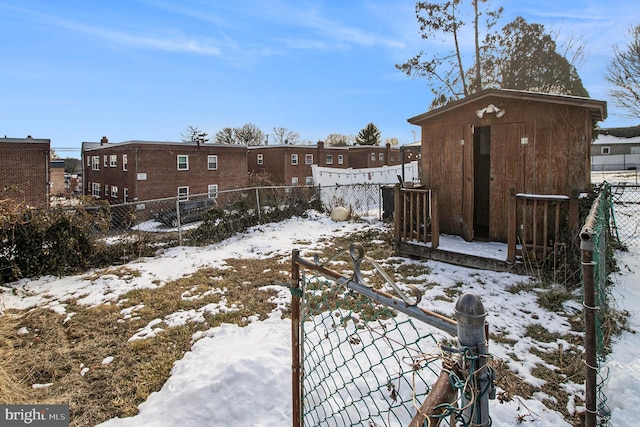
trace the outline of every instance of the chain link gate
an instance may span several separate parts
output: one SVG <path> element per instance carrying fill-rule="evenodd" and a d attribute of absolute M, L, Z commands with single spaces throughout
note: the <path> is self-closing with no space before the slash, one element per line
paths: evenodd
<path fill-rule="evenodd" d="M 346 251 L 322 263 L 316 256 L 312 261 L 301 257 L 296 249 L 292 257 L 292 382 L 294 427 L 311 426 L 409 426 L 413 427 L 445 425 L 490 426 L 488 399 L 494 397 L 494 374 L 488 363 L 486 313 L 482 304 L 475 295 L 467 293 L 460 297 L 455 308 L 457 321 L 419 307 L 422 292 L 410 285 L 401 288 L 373 259 L 366 256 L 361 245 L 352 243 L 348 252 L 353 264 L 353 277 L 347 277 L 327 268 L 327 264 L 338 260 Z M 449 338 L 440 343 L 427 324 L 458 338 L 458 346 L 454 346 Z M 372 274 L 382 277 L 382 287 L 371 285 Z M 365 271 L 362 265 L 367 265 L 371 268 Z"/>

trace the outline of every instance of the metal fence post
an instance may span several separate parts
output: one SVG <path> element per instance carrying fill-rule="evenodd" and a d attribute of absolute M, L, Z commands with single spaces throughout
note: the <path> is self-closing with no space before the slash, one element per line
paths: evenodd
<path fill-rule="evenodd" d="M 585 427 L 595 427 L 597 420 L 596 394 L 597 380 L 597 374 L 596 321 L 595 284 L 593 254 L 594 246 L 592 238 L 596 223 L 601 199 L 602 194 L 594 201 L 580 233 L 582 261 L 585 335 Z"/>
<path fill-rule="evenodd" d="M 180 212 L 180 199 L 178 196 L 176 199 L 176 218 L 177 222 L 178 232 L 179 245 L 181 246 L 183 245 L 182 230 Z"/>
<path fill-rule="evenodd" d="M 258 221 L 259 225 L 261 222 L 261 211 L 260 204 L 259 191 L 259 187 L 257 187 L 255 188 L 256 200 L 256 206 Z"/>
<path fill-rule="evenodd" d="M 462 393 L 462 404 L 465 409 L 463 413 L 466 423 L 473 426 L 486 427 L 490 425 L 489 408 L 488 401 L 493 390 L 492 377 L 486 364 L 487 349 L 486 316 L 485 309 L 479 297 L 471 293 L 465 293 L 458 300 L 455 307 L 455 317 L 457 321 L 458 340 L 460 347 L 463 352 L 461 362 L 465 364 L 465 358 L 468 354 L 467 349 L 471 351 L 475 364 L 470 365 L 475 367 L 469 372 L 470 378 L 470 385 L 473 389 L 473 393 L 469 393 L 464 389 Z"/>
<path fill-rule="evenodd" d="M 292 255 L 291 300 L 290 309 L 291 307 L 291 324 L 292 354 L 292 409 L 293 427 L 303 427 L 302 410 L 302 402 L 301 398 L 302 392 L 301 342 L 301 306 L 300 302 L 302 294 L 300 286 L 300 267 L 298 263 L 300 254 L 298 249 L 294 249 Z"/>

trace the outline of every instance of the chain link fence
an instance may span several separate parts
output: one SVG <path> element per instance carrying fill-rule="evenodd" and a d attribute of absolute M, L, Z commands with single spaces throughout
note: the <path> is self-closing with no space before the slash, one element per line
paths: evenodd
<path fill-rule="evenodd" d="M 215 208 L 232 216 L 236 212 L 248 212 L 258 217 L 258 222 L 262 222 L 263 216 L 271 211 L 302 202 L 317 202 L 324 210 L 329 211 L 339 206 L 347 208 L 352 216 L 381 218 L 383 214 L 383 190 L 392 186 L 378 184 L 355 184 L 323 187 L 303 186 L 276 186 L 245 188 L 221 191 L 214 195 L 208 194 L 195 194 L 183 199 L 177 197 L 139 201 L 121 204 L 98 204 L 84 208 L 102 222 L 107 221 L 108 234 L 114 236 L 119 234 L 136 232 L 153 233 L 180 233 L 198 227 L 206 217 L 207 212 Z M 392 205 L 393 192 L 384 192 L 385 200 Z"/>
<path fill-rule="evenodd" d="M 619 183 L 617 184 L 612 184 L 610 188 L 613 207 L 611 220 L 614 228 L 615 236 L 623 246 L 640 247 L 640 185 L 636 184 Z"/>
<path fill-rule="evenodd" d="M 365 255 L 361 245 L 351 244 L 349 251 L 353 265 L 353 277 L 347 277 L 327 267 L 328 263 L 336 261 L 344 255 L 345 251 L 324 262 L 301 258 L 298 251 L 294 251 L 292 267 L 291 305 L 293 358 L 292 362 L 294 426 L 400 426 L 421 427 L 425 425 L 490 425 L 488 400 L 495 398 L 494 373 L 488 362 L 486 316 L 482 302 L 474 295 L 466 293 L 456 303 L 455 310 L 457 322 L 419 306 L 422 294 L 415 286 L 398 284 L 371 258 Z M 448 333 L 452 338 L 437 339 L 426 324 Z M 457 335 L 458 346 L 452 343 Z M 361 270 L 365 264 L 369 269 Z"/>

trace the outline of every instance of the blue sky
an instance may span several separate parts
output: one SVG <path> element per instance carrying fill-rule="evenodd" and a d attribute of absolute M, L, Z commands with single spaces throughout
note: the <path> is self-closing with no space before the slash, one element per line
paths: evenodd
<path fill-rule="evenodd" d="M 383 0 L 244 0 L 240 1 L 188 0 L 33 0 L 11 1 L 0 0 L 0 58 L 0 134 L 13 137 L 49 138 L 61 156 L 76 156 L 82 141 L 98 141 L 104 135 L 114 142 L 136 139 L 178 142 L 188 126 L 194 126 L 212 135 L 222 128 L 254 123 L 265 133 L 282 126 L 299 134 L 303 141 L 317 141 L 332 133 L 355 135 L 370 121 L 382 131 L 382 139 L 395 137 L 403 144 L 413 142 L 416 129 L 405 120 L 426 111 L 432 97 L 426 80 L 413 80 L 394 68 L 423 49 L 441 49 L 442 44 L 429 44 L 420 38 L 414 10 L 415 1 Z M 582 38 L 586 46 L 586 59 L 578 70 L 591 97 L 608 101 L 609 117 L 602 127 L 640 125 L 640 120 L 624 119 L 609 98 L 603 72 L 612 54 L 612 45 L 626 45 L 630 26 L 640 23 L 640 8 L 636 0 L 595 0 L 567 1 L 493 0 L 492 4 L 506 7 L 500 27 L 519 15 L 557 31 L 561 40 L 573 34 Z M 463 43 L 471 49 L 472 39 L 464 36 Z"/>

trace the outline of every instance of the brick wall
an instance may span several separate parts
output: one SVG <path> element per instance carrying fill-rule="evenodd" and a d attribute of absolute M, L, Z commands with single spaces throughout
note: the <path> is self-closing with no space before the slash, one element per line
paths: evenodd
<path fill-rule="evenodd" d="M 30 206 L 46 206 L 49 202 L 49 167 L 50 139 L 18 138 L 0 138 L 0 190 L 3 198 L 11 198 L 20 203 L 24 202 Z"/>
<path fill-rule="evenodd" d="M 187 187 L 190 195 L 209 193 L 209 185 L 217 185 L 219 191 L 247 186 L 247 151 L 246 146 L 209 144 L 146 142 L 125 142 L 127 143 L 107 144 L 85 151 L 83 162 L 85 189 L 85 194 L 92 194 L 93 184 L 99 184 L 100 188 L 99 197 L 114 203 L 124 203 L 124 188 L 128 194 L 127 201 L 155 199 L 173 197 L 177 195 L 179 187 Z M 178 156 L 186 156 L 186 170 L 178 170 Z M 217 168 L 209 169 L 209 156 L 217 156 Z M 93 164 L 95 155 L 98 159 L 98 170 L 94 170 Z M 126 171 L 123 165 L 123 156 L 126 156 Z"/>

